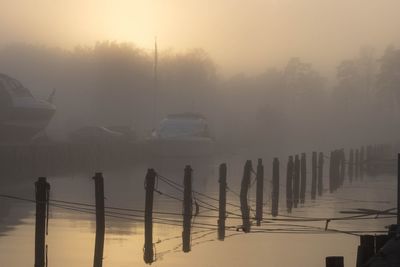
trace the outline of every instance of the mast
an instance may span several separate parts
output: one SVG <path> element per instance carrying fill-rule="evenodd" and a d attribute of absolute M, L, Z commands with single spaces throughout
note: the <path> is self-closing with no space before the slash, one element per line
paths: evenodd
<path fill-rule="evenodd" d="M 158 55 L 157 38 L 155 38 L 154 53 L 154 66 L 153 73 L 154 77 L 153 86 L 153 129 L 155 128 L 157 121 L 157 103 L 158 83 Z"/>

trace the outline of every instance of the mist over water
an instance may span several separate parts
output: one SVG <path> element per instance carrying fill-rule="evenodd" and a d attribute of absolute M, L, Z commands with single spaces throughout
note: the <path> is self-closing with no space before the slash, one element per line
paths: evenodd
<path fill-rule="evenodd" d="M 95 195 L 93 177 L 98 171 L 104 174 L 106 206 L 126 209 L 107 211 L 104 266 L 148 266 L 143 262 L 145 190 L 144 178 L 148 169 L 153 167 L 158 174 L 154 194 L 154 210 L 171 214 L 155 213 L 154 228 L 155 266 L 296 266 L 323 267 L 325 256 L 340 255 L 345 257 L 345 266 L 355 266 L 360 233 L 382 234 L 395 221 L 393 214 L 364 220 L 329 220 L 350 215 L 341 212 L 392 211 L 396 205 L 395 157 L 400 146 L 400 36 L 398 32 L 400 3 L 395 0 L 370 1 L 272 0 L 233 1 L 229 0 L 207 1 L 69 1 L 65 3 L 43 0 L 33 2 L 0 0 L 0 75 L 0 112 L 0 266 L 26 266 L 33 265 L 35 224 L 35 181 L 44 175 L 51 186 L 48 241 L 49 266 L 87 266 L 92 264 L 96 227 L 94 209 Z M 240 201 L 241 186 L 246 159 L 253 161 L 248 199 L 251 217 L 255 216 L 257 159 L 264 163 L 264 221 L 259 229 L 253 224 L 251 233 L 243 234 Z M 287 207 L 287 191 L 288 156 L 306 155 L 306 201 L 290 213 Z M 182 253 L 182 189 L 184 169 L 188 164 L 193 168 L 193 208 L 197 214 L 192 221 L 192 252 Z M 218 167 L 227 162 L 227 238 L 223 243 L 217 240 L 219 181 Z M 311 200 L 312 151 L 323 152 L 322 194 Z M 271 216 L 273 196 L 272 162 L 275 157 L 280 160 L 279 215 L 274 221 Z M 339 188 L 331 190 L 334 164 L 331 151 L 344 148 L 343 181 Z M 350 167 L 357 164 L 364 175 L 354 176 Z"/>

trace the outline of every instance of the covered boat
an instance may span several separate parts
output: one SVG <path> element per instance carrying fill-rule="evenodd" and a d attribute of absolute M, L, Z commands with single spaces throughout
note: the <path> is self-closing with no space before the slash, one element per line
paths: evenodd
<path fill-rule="evenodd" d="M 55 108 L 51 103 L 35 99 L 28 89 L 23 86 L 20 82 L 4 74 L 0 74 L 0 143 L 11 142 L 25 142 L 30 140 L 37 134 L 45 129 L 55 112 Z"/>

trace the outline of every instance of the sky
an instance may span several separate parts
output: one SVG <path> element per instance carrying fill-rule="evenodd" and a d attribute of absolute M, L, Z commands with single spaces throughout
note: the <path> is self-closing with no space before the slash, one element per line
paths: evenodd
<path fill-rule="evenodd" d="M 341 60 L 354 57 L 361 46 L 373 46 L 380 52 L 388 45 L 400 46 L 399 16 L 400 0 L 249 0 L 245 1 L 233 0 L 83 0 L 0 0 L 0 45 L 19 42 L 50 46 L 58 46 L 68 49 L 78 46 L 92 45 L 99 41 L 109 40 L 121 42 L 131 42 L 140 47 L 152 49 L 155 35 L 161 50 L 187 51 L 194 48 L 203 48 L 214 59 L 222 73 L 257 73 L 274 66 L 282 67 L 290 57 L 297 56 L 323 70 L 333 69 Z"/>

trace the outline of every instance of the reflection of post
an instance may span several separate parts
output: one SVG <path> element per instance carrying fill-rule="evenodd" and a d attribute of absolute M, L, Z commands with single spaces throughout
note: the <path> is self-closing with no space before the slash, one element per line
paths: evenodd
<path fill-rule="evenodd" d="M 260 226 L 263 218 L 263 197 L 264 177 L 264 167 L 262 161 L 262 159 L 258 159 L 257 169 L 256 180 L 256 216 L 257 226 Z"/>
<path fill-rule="evenodd" d="M 47 182 L 45 177 L 40 177 L 35 184 L 36 190 L 36 212 L 35 235 L 35 267 L 45 267 L 45 246 L 46 224 L 46 211 L 48 203 L 48 194 L 50 186 Z"/>
<path fill-rule="evenodd" d="M 322 196 L 323 192 L 323 172 L 324 160 L 324 156 L 323 152 L 321 152 L 319 153 L 318 164 L 318 195 L 321 196 Z"/>
<path fill-rule="evenodd" d="M 102 173 L 96 173 L 93 178 L 95 181 L 95 194 L 96 216 L 96 233 L 95 242 L 94 263 L 93 267 L 101 267 L 103 258 L 104 239 L 105 231 L 105 224 L 104 201 L 104 183 Z"/>
<path fill-rule="evenodd" d="M 225 229 L 226 209 L 226 189 L 227 185 L 226 181 L 227 171 L 227 167 L 225 163 L 220 165 L 219 170 L 219 185 L 220 183 L 219 192 L 219 209 L 218 230 L 218 239 L 222 241 L 224 240 L 225 236 Z"/>
<path fill-rule="evenodd" d="M 184 212 L 183 217 L 183 229 L 182 238 L 183 244 L 182 248 L 183 252 L 190 252 L 191 248 L 190 241 L 191 231 L 192 209 L 192 170 L 191 168 L 188 164 L 185 168 L 184 173 L 184 197 L 183 208 Z"/>
<path fill-rule="evenodd" d="M 293 204 L 293 170 L 294 166 L 293 160 L 293 156 L 289 156 L 287 167 L 286 194 L 286 201 L 287 209 L 288 213 L 291 213 Z"/>
<path fill-rule="evenodd" d="M 274 217 L 278 216 L 279 202 L 279 160 L 278 158 L 274 158 L 273 163 L 273 177 L 272 184 L 273 182 L 272 199 L 272 207 L 271 212 L 272 210 L 272 216 Z"/>
<path fill-rule="evenodd" d="M 302 153 L 301 156 L 301 180 L 300 197 L 300 201 L 303 205 L 305 202 L 306 184 L 307 177 L 306 162 L 306 153 Z"/>
<path fill-rule="evenodd" d="M 312 152 L 312 175 L 311 192 L 311 199 L 314 200 L 316 199 L 317 183 L 317 152 Z"/>
<path fill-rule="evenodd" d="M 360 178 L 362 181 L 364 177 L 365 165 L 365 149 L 363 145 L 360 150 Z"/>
<path fill-rule="evenodd" d="M 248 205 L 247 198 L 248 191 L 250 184 L 252 165 L 251 160 L 247 160 L 245 164 L 243 178 L 241 184 L 240 199 L 242 218 L 242 227 L 244 232 L 246 233 L 250 232 L 251 225 L 250 220 L 250 210 Z"/>
<path fill-rule="evenodd" d="M 152 219 L 153 205 L 153 200 L 156 172 L 152 169 L 148 169 L 145 180 L 146 199 L 145 206 L 145 234 L 144 255 L 144 259 L 145 263 L 151 264 L 154 260 L 153 241 L 153 223 Z"/>
<path fill-rule="evenodd" d="M 334 151 L 331 151 L 330 156 L 329 173 L 329 192 L 332 193 L 334 189 L 333 188 L 334 172 L 334 159 L 335 155 Z"/>

